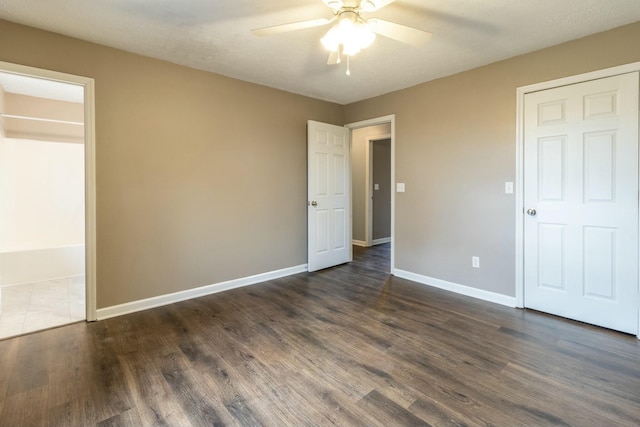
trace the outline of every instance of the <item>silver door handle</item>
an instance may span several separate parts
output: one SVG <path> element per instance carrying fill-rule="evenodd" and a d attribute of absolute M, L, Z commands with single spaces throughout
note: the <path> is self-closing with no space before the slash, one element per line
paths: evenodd
<path fill-rule="evenodd" d="M 535 209 L 531 209 L 531 208 L 527 210 L 526 213 L 531 216 L 535 216 L 537 212 L 536 211 Z"/>
<path fill-rule="evenodd" d="M 311 201 L 307 203 L 309 204 L 308 205 L 315 207 L 318 205 L 317 201 Z"/>

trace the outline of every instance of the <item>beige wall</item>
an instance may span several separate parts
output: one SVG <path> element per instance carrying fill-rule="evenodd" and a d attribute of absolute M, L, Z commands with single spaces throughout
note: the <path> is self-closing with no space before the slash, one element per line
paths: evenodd
<path fill-rule="evenodd" d="M 100 308 L 306 263 L 306 121 L 310 119 L 337 124 L 343 123 L 341 106 L 147 58 L 0 20 L 0 39 L 12 41 L 1 45 L 0 60 L 94 78 L 96 95 L 97 253 L 97 304 Z"/>
<path fill-rule="evenodd" d="M 396 182 L 406 182 L 406 193 L 396 193 L 395 251 L 396 268 L 427 276 L 510 296 L 515 296 L 515 202 L 514 195 L 504 194 L 504 181 L 515 181 L 516 87 L 633 62 L 640 61 L 640 22 L 630 25 L 392 93 L 346 106 L 345 119 L 347 123 L 392 114 L 396 114 Z M 480 256 L 481 269 L 472 269 L 471 256 Z"/>
<path fill-rule="evenodd" d="M 383 124 L 354 129 L 352 132 L 352 223 L 352 235 L 354 240 L 365 242 L 365 217 L 366 213 L 365 204 L 367 195 L 366 186 L 366 146 L 368 138 L 383 135 L 390 134 L 391 130 L 390 122 Z"/>

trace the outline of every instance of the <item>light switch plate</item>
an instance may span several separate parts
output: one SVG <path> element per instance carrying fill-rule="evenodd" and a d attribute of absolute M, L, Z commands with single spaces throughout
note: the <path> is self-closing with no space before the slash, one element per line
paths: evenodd
<path fill-rule="evenodd" d="M 397 183 L 397 192 L 405 192 L 405 183 Z"/>
<path fill-rule="evenodd" d="M 513 186 L 513 182 L 505 182 L 505 194 L 513 194 L 514 191 Z"/>
<path fill-rule="evenodd" d="M 379 190 L 379 184 L 374 184 L 374 190 Z"/>

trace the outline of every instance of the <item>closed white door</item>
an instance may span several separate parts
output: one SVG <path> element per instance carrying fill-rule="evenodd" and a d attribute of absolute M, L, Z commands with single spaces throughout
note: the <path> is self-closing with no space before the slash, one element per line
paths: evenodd
<path fill-rule="evenodd" d="M 524 229 L 525 307 L 629 333 L 638 333 L 638 93 L 639 73 L 631 73 L 532 93 L 525 96 Z"/>
<path fill-rule="evenodd" d="M 350 134 L 349 129 L 342 127 L 308 120 L 308 271 L 314 271 L 348 262 L 352 260 L 350 198 Z"/>

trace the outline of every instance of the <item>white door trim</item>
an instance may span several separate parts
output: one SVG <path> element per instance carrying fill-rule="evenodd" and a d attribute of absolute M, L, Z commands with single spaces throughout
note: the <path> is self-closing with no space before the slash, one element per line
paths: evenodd
<path fill-rule="evenodd" d="M 366 163 L 365 166 L 365 186 L 366 190 L 365 207 L 365 243 L 367 247 L 373 246 L 373 208 L 372 204 L 373 192 L 373 153 L 372 146 L 373 142 L 382 140 L 391 139 L 391 133 L 367 137 L 366 139 L 365 154 Z"/>
<path fill-rule="evenodd" d="M 516 220 L 515 241 L 515 259 L 516 307 L 524 308 L 524 149 L 524 99 L 526 94 L 533 92 L 599 79 L 632 72 L 640 71 L 640 61 L 629 64 L 563 78 L 517 88 L 516 111 L 516 190 L 515 216 Z M 638 337 L 640 339 L 640 312 L 639 314 Z"/>
<path fill-rule="evenodd" d="M 85 171 L 85 265 L 86 287 L 86 321 L 93 321 L 97 320 L 96 309 L 96 190 L 95 167 L 95 102 L 94 79 L 80 76 L 15 64 L 0 61 L 0 71 L 57 81 L 83 86 L 84 90 Z"/>
<path fill-rule="evenodd" d="M 348 124 L 344 125 L 352 131 L 355 129 L 377 125 L 386 123 L 390 123 L 391 131 L 387 138 L 390 138 L 391 150 L 391 235 L 390 264 L 390 271 L 392 275 L 395 274 L 395 197 L 395 114 L 389 115 Z M 385 139 L 376 135 L 372 140 Z M 369 173 L 367 170 L 366 179 L 369 180 Z M 370 184 L 367 182 L 367 190 Z M 350 173 L 352 168 L 350 166 Z M 368 230 L 368 227 L 364 230 Z"/>

